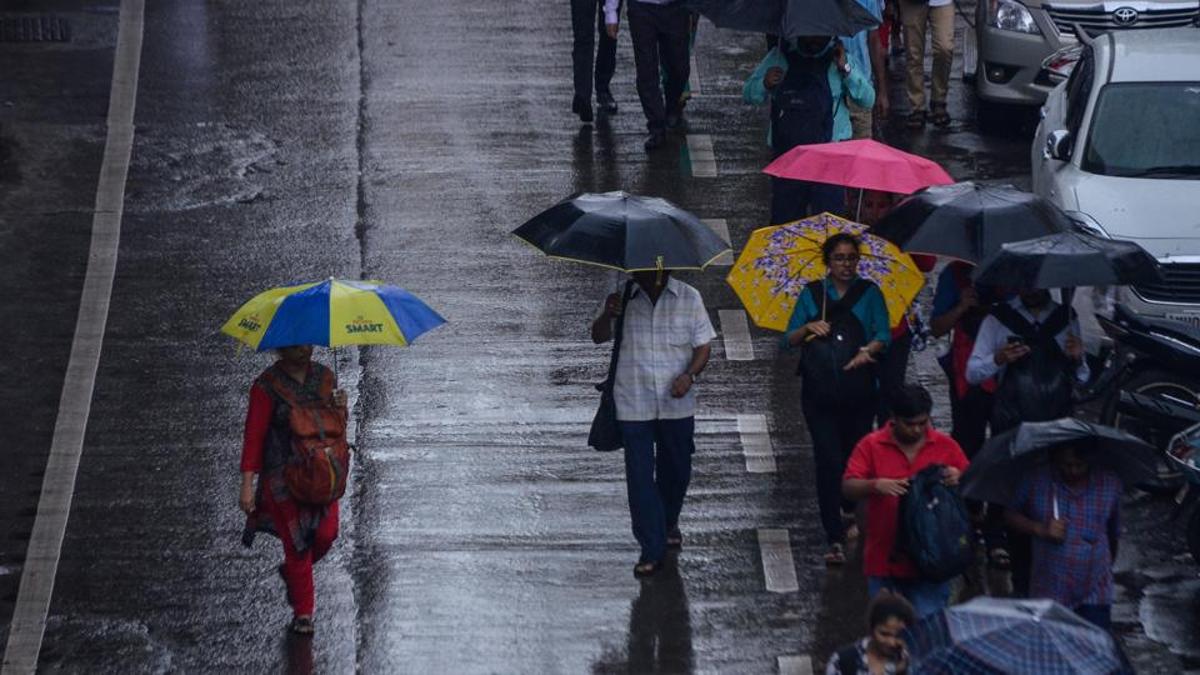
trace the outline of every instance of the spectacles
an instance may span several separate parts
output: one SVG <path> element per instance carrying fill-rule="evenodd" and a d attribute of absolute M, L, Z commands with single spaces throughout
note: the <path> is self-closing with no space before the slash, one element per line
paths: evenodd
<path fill-rule="evenodd" d="M 839 254 L 830 256 L 831 262 L 840 264 L 849 263 L 855 263 L 859 261 L 861 256 L 857 254 L 845 255 Z"/>

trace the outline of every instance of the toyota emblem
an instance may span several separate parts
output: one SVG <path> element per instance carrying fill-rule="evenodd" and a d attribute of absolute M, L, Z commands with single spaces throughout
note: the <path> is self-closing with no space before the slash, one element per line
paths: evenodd
<path fill-rule="evenodd" d="M 1114 10 L 1113 15 L 1116 25 L 1127 26 L 1133 24 L 1138 20 L 1139 16 L 1138 11 L 1130 7 L 1122 7 Z"/>

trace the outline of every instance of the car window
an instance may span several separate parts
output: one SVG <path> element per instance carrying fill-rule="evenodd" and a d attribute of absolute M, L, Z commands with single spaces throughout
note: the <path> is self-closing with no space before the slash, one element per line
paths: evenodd
<path fill-rule="evenodd" d="M 1200 90 L 1200 82 L 1109 83 L 1100 91 L 1090 125 L 1088 142 L 1083 155 L 1082 170 L 1100 175 L 1173 179 L 1200 179 Z"/>
<path fill-rule="evenodd" d="M 1074 136 L 1078 133 L 1093 85 L 1094 73 L 1094 60 L 1092 47 L 1089 45 L 1084 49 L 1079 62 L 1073 70 L 1067 86 L 1067 104 L 1065 121 L 1067 128 Z"/>

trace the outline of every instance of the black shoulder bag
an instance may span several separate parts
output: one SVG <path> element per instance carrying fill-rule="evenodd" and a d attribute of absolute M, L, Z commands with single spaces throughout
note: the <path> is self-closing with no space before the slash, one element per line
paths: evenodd
<path fill-rule="evenodd" d="M 621 313 L 617 319 L 613 340 L 613 348 L 606 380 L 596 385 L 597 390 L 601 392 L 600 406 L 593 420 L 588 439 L 588 445 L 598 451 L 605 452 L 614 451 L 623 448 L 623 441 L 616 413 L 614 390 L 617 365 L 622 342 L 625 313 L 634 282 L 628 281 L 623 292 Z"/>

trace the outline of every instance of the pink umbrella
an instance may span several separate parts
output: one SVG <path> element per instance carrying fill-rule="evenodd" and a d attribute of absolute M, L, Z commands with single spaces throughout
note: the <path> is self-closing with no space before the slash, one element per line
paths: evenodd
<path fill-rule="evenodd" d="M 954 180 L 936 163 L 928 159 L 908 153 L 870 139 L 860 139 L 838 142 L 797 146 L 780 156 L 764 169 L 764 173 L 780 178 L 832 184 L 855 188 L 905 194 L 910 194 L 927 186 L 952 184 Z"/>

